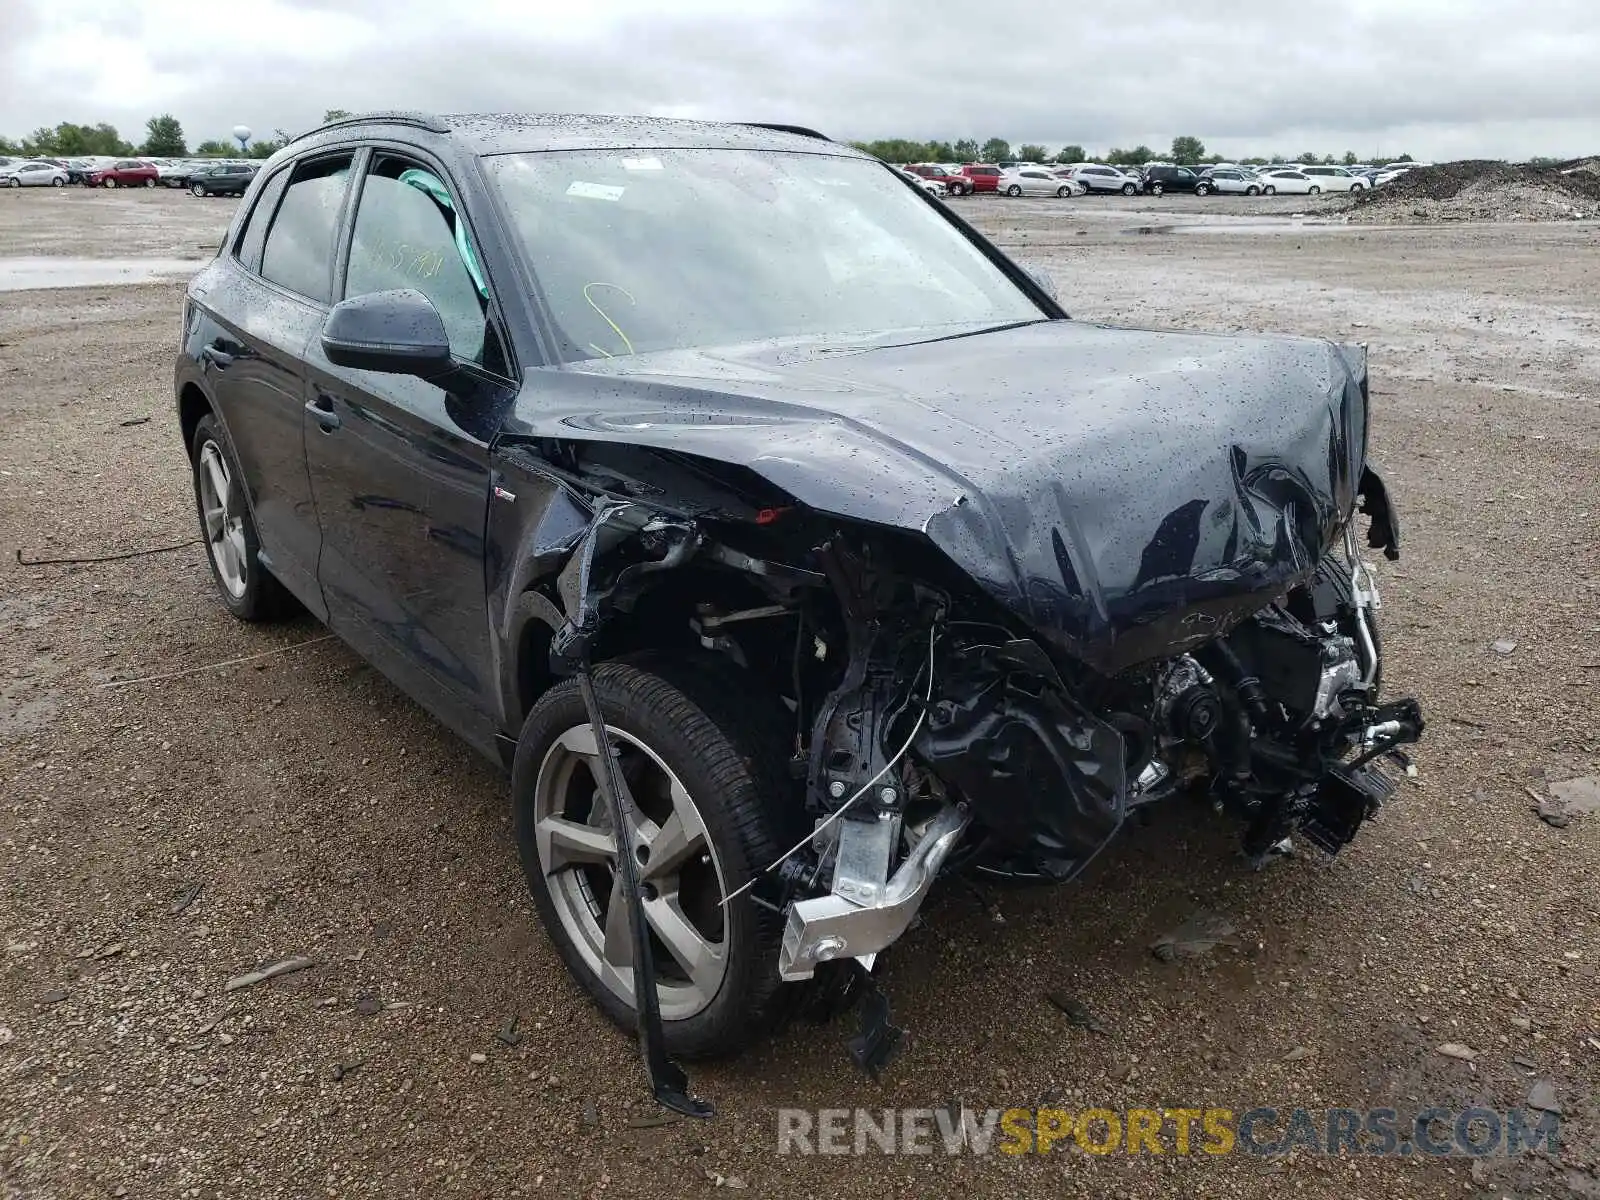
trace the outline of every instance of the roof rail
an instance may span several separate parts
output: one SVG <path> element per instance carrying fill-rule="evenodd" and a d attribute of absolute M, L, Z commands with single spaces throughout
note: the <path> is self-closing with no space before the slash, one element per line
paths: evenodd
<path fill-rule="evenodd" d="M 783 132 L 819 140 L 828 141 L 833 140 L 821 133 L 807 127 L 789 124 L 754 122 L 740 122 L 743 126 L 779 132 Z"/>
<path fill-rule="evenodd" d="M 402 110 L 382 110 L 351 115 L 322 123 L 295 136 L 291 141 L 297 141 L 318 132 L 352 124 L 375 123 L 410 126 L 441 134 L 450 132 L 451 126 L 438 116 L 422 112 Z"/>

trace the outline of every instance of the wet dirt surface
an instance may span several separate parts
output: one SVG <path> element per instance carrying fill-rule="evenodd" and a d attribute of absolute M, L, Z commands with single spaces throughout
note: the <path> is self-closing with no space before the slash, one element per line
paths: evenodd
<path fill-rule="evenodd" d="M 12 558 L 113 552 L 183 542 L 196 528 L 169 389 L 182 283 L 19 291 L 0 301 L 0 932 L 0 1197 L 697 1195 L 732 1189 L 765 1196 L 1591 1196 L 1600 1194 L 1595 1089 L 1600 1077 L 1600 821 L 1570 782 L 1600 775 L 1600 234 L 1570 225 L 1129 238 L 1125 224 L 1215 220 L 1217 200 L 980 201 L 959 209 L 1014 254 L 1051 270 L 1069 311 L 1084 319 L 1196 329 L 1283 331 L 1371 343 L 1375 453 L 1396 495 L 1406 540 L 1401 562 L 1379 564 L 1389 691 L 1421 698 L 1431 728 L 1396 802 L 1332 863 L 1310 856 L 1247 873 L 1230 830 L 1197 806 L 1155 811 L 1075 883 L 1050 892 L 940 893 L 886 968 L 886 987 L 915 1043 L 879 1084 L 855 1074 L 843 1050 L 852 1025 L 798 1026 L 745 1060 L 690 1071 L 721 1112 L 713 1122 L 654 1124 L 634 1048 L 587 1004 L 535 924 L 511 847 L 503 780 L 335 640 L 149 685 L 101 685 L 290 647 L 323 634 L 313 621 L 248 629 L 221 609 L 199 546 L 123 562 L 28 568 Z M 1560 1152 L 1512 1159 L 1130 1155 L 921 1156 L 777 1154 L 779 1107 L 1348 1108 L 1521 1107 L 1548 1083 L 1564 1112 Z M 163 192 L 114 194 L 0 194 L 0 256 L 197 257 L 219 241 L 235 202 Z M 1149 947 L 1183 923 L 1217 919 L 1234 932 L 1206 952 L 1160 961 Z M 229 978 L 295 955 L 316 966 L 229 994 Z M 1229 210 L 1257 222 L 1296 210 L 1280 207 Z M 1564 826 L 1534 809 L 1574 799 Z"/>

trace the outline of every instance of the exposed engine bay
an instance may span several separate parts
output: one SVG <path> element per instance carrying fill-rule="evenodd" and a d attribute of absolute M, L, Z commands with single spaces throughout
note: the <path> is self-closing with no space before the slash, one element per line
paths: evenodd
<path fill-rule="evenodd" d="M 1421 736 L 1423 719 L 1414 700 L 1381 701 L 1376 587 L 1357 550 L 1352 511 L 1331 551 L 1268 605 L 1231 621 L 1206 614 L 1189 649 L 1104 674 L 1041 638 L 926 548 L 889 531 L 829 519 L 796 506 L 760 509 L 755 522 L 734 525 L 613 496 L 581 501 L 573 494 L 560 550 L 571 551 L 556 588 L 567 619 L 550 646 L 558 672 L 581 671 L 613 627 L 665 629 L 735 663 L 778 696 L 793 721 L 792 802 L 802 805 L 813 832 L 728 894 L 784 914 L 780 977 L 795 983 L 845 969 L 869 993 L 862 1033 L 851 1046 L 858 1063 L 874 1074 L 892 1054 L 899 1037 L 869 979 L 877 958 L 908 930 L 936 878 L 959 870 L 1045 884 L 1070 880 L 1104 848 L 1133 810 L 1185 790 L 1200 795 L 1241 824 L 1243 853 L 1260 866 L 1297 836 L 1332 855 L 1345 845 L 1394 790 L 1378 761 Z M 1371 545 L 1396 558 L 1399 536 L 1380 481 L 1369 471 L 1361 483 Z"/>

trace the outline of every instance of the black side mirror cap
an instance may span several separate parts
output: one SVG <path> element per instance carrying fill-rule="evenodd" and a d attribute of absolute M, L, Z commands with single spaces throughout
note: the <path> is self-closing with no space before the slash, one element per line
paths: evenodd
<path fill-rule="evenodd" d="M 447 331 L 438 310 L 424 294 L 414 289 L 397 289 L 348 298 L 333 307 L 323 325 L 320 346 L 331 363 L 348 368 L 429 378 L 451 371 L 453 364 Z"/>

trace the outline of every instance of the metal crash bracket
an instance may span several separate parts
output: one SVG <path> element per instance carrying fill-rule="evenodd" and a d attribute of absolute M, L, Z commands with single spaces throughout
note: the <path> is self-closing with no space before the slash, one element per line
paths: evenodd
<path fill-rule="evenodd" d="M 634 858 L 622 845 L 622 831 L 631 827 L 626 816 L 634 810 L 634 802 L 617 761 L 593 685 L 589 662 L 584 656 L 575 672 L 603 766 L 598 782 L 609 807 L 613 828 L 618 831 L 618 851 L 615 868 L 622 878 L 622 894 L 627 898 L 630 935 L 632 940 L 634 1000 L 641 1053 L 654 1099 L 667 1109 L 693 1117 L 708 1118 L 714 1115 L 714 1106 L 691 1095 L 687 1075 L 667 1054 L 656 986 L 656 976 L 641 887 Z"/>
<path fill-rule="evenodd" d="M 904 1048 L 906 1035 L 904 1028 L 895 1025 L 890 1021 L 891 1011 L 889 1001 L 866 967 L 858 963 L 854 966 L 862 991 L 860 1032 L 849 1040 L 848 1047 L 851 1058 L 855 1065 L 876 1082 L 882 1072 Z"/>

